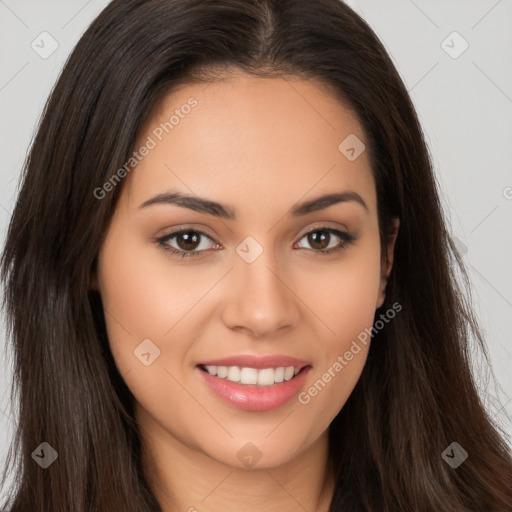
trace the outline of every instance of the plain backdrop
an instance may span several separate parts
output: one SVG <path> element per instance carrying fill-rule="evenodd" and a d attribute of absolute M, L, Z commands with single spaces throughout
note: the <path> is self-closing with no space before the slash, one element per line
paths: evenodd
<path fill-rule="evenodd" d="M 347 2 L 368 22 L 386 46 L 410 93 L 419 115 L 432 156 L 450 228 L 462 252 L 472 283 L 473 303 L 485 334 L 497 383 L 487 379 L 479 364 L 475 365 L 481 394 L 490 414 L 512 437 L 512 346 L 510 328 L 512 313 L 512 32 L 512 0 L 356 0 Z M 89 24 L 109 2 L 105 0 L 0 0 L 0 228 L 3 242 L 15 199 L 19 174 L 44 104 L 67 57 Z M 0 346 L 0 463 L 4 463 L 15 420 L 8 394 L 12 361 L 4 355 L 5 334 L 4 317 L 1 315 Z"/>

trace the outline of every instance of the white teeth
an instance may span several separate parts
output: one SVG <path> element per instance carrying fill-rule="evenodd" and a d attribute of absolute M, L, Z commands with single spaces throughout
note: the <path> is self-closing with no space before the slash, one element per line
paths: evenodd
<path fill-rule="evenodd" d="M 228 367 L 224 366 L 217 366 L 219 367 L 214 367 L 212 368 L 216 368 L 216 372 L 212 373 L 213 372 L 209 372 L 210 374 L 215 375 L 216 375 L 221 378 L 226 378 L 228 375 Z"/>
<path fill-rule="evenodd" d="M 241 369 L 240 374 L 240 382 L 243 384 L 256 384 L 258 380 L 258 370 L 251 368 L 250 368 L 245 367 Z"/>
<path fill-rule="evenodd" d="M 283 382 L 284 378 L 285 368 L 283 367 L 279 367 L 275 369 L 274 374 L 274 381 L 277 383 Z"/>
<path fill-rule="evenodd" d="M 236 366 L 233 366 L 228 368 L 228 372 L 227 379 L 233 382 L 239 382 L 240 380 L 240 368 Z"/>
<path fill-rule="evenodd" d="M 261 386 L 267 386 L 285 381 L 291 380 L 294 376 L 298 374 L 301 368 L 294 368 L 293 366 L 285 367 L 258 369 L 247 367 L 229 366 L 231 367 L 222 366 L 208 365 L 204 367 L 209 374 L 235 382 L 243 384 L 251 384 Z"/>
<path fill-rule="evenodd" d="M 261 386 L 265 386 L 274 384 L 275 380 L 275 376 L 276 371 L 271 368 L 267 368 L 269 369 L 262 369 L 254 373 L 257 373 L 257 384 Z"/>
<path fill-rule="evenodd" d="M 284 374 L 284 379 L 288 381 L 289 380 L 294 376 L 294 367 L 286 367 Z"/>

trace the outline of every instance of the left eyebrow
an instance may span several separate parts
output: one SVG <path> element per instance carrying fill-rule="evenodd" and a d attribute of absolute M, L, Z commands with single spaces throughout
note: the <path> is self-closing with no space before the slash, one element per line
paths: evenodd
<path fill-rule="evenodd" d="M 226 205 L 200 197 L 183 194 L 179 192 L 170 192 L 157 195 L 147 200 L 138 207 L 145 208 L 151 205 L 158 204 L 172 204 L 203 213 L 230 220 L 236 220 L 236 214 L 234 209 Z M 327 208 L 334 204 L 353 201 L 360 205 L 367 211 L 369 211 L 368 206 L 359 194 L 354 191 L 348 190 L 342 192 L 327 194 L 295 205 L 291 212 L 292 217 L 298 217 Z"/>

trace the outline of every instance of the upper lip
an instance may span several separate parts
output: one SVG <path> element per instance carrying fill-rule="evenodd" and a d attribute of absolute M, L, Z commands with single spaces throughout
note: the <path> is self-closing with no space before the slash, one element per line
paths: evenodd
<path fill-rule="evenodd" d="M 311 364 L 309 362 L 292 357 L 283 355 L 256 356 L 252 355 L 235 355 L 224 358 L 199 362 L 198 365 L 211 366 L 233 366 L 246 367 L 260 369 L 283 367 L 287 367 L 302 368 Z"/>

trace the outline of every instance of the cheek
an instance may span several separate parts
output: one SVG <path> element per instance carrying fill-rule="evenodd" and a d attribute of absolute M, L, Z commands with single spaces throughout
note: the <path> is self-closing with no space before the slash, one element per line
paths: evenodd
<path fill-rule="evenodd" d="M 318 333 L 322 355 L 312 374 L 307 387 L 302 394 L 298 396 L 298 403 L 306 411 L 317 419 L 315 428 L 321 428 L 329 424 L 346 402 L 357 382 L 365 364 L 371 340 L 371 329 L 373 324 L 380 281 L 380 246 L 373 240 L 369 240 L 334 270 L 323 269 L 328 275 L 316 272 L 316 280 L 322 284 L 310 299 L 310 303 L 315 305 L 315 312 L 318 311 L 321 323 L 324 327 Z"/>
<path fill-rule="evenodd" d="M 373 237 L 367 237 L 356 247 L 349 251 L 337 262 L 332 265 L 325 265 L 317 264 L 310 274 L 314 279 L 304 280 L 303 287 L 308 282 L 310 291 L 307 302 L 312 305 L 319 318 L 328 328 L 324 332 L 330 332 L 331 336 L 323 336 L 325 343 L 330 350 L 343 348 L 349 342 L 363 329 L 372 325 L 375 313 L 380 284 L 380 247 L 377 235 Z"/>
<path fill-rule="evenodd" d="M 140 365 L 134 352 L 144 340 L 151 340 L 155 345 L 154 351 L 163 350 L 162 341 L 191 307 L 204 292 L 197 280 L 191 280 L 191 275 L 177 269 L 173 272 L 169 272 L 166 255 L 150 243 L 141 244 L 133 235 L 120 229 L 106 238 L 98 259 L 98 279 L 105 313 L 108 336 L 112 352 L 119 367 L 126 372 L 137 363 L 137 369 Z M 179 342 L 172 348 L 179 352 Z M 158 357 L 165 356 L 162 352 Z"/>
<path fill-rule="evenodd" d="M 186 357 L 192 338 L 188 315 L 205 291 L 204 280 L 182 266 L 169 264 L 167 255 L 148 243 L 142 244 L 127 232 L 120 229 L 107 237 L 98 257 L 98 279 L 105 313 L 106 325 L 110 348 L 119 372 L 137 402 L 162 420 L 169 429 L 184 430 L 179 418 L 188 417 L 200 424 L 204 421 L 204 411 L 191 409 L 190 400 L 179 383 L 183 381 L 183 376 L 176 368 Z"/>
<path fill-rule="evenodd" d="M 127 228 L 119 227 L 106 239 L 98 258 L 98 275 L 104 307 L 110 311 L 117 321 L 127 331 L 138 337 L 143 336 L 161 338 L 171 329 L 176 322 L 204 292 L 204 272 L 197 266 L 190 269 L 178 259 L 173 259 L 157 246 L 155 242 L 141 241 L 141 236 Z"/>

